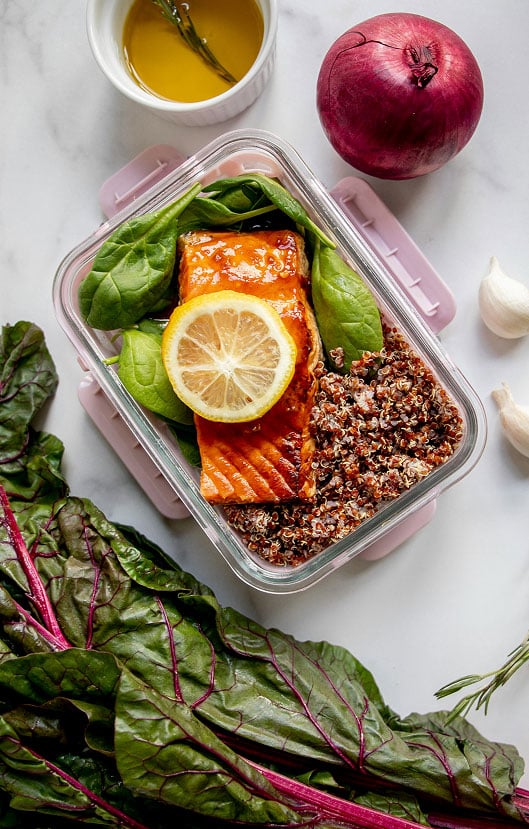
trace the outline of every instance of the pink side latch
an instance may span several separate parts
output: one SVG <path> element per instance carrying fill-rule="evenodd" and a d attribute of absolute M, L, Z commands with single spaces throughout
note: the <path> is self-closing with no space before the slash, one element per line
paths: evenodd
<path fill-rule="evenodd" d="M 455 300 L 449 289 L 402 226 L 365 180 L 355 177 L 348 177 L 341 180 L 330 192 L 332 196 L 350 221 L 368 244 L 379 256 L 415 309 L 434 333 L 439 333 L 454 317 L 456 310 Z"/>

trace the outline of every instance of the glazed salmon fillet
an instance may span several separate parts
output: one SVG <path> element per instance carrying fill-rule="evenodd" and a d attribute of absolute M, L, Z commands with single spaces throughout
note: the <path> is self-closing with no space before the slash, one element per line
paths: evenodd
<path fill-rule="evenodd" d="M 225 423 L 213 422 L 194 415 L 201 458 L 200 492 L 212 504 L 235 504 L 311 500 L 315 490 L 315 476 L 311 467 L 314 445 L 310 432 L 310 415 L 317 387 L 314 369 L 321 356 L 321 342 L 308 296 L 309 270 L 302 237 L 291 230 L 263 230 L 252 232 L 217 232 L 193 231 L 182 235 L 179 242 L 179 273 L 180 301 L 185 302 L 198 295 L 227 289 L 255 295 L 270 302 L 278 312 L 297 346 L 297 358 L 294 376 L 283 397 L 263 416 L 247 423 Z"/>

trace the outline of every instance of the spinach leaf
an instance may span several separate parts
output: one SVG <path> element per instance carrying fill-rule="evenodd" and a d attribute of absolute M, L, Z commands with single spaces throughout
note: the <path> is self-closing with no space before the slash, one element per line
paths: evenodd
<path fill-rule="evenodd" d="M 216 195 L 216 199 L 231 210 L 237 213 L 244 213 L 270 204 L 268 197 L 264 194 L 262 190 L 253 186 L 251 180 L 247 183 L 242 182 L 236 177 L 230 180 L 234 182 L 232 186 L 224 184 L 221 190 Z"/>
<path fill-rule="evenodd" d="M 274 205 L 267 204 L 258 208 L 252 208 L 242 211 L 235 211 L 222 203 L 212 198 L 198 197 L 187 207 L 180 217 L 179 228 L 180 234 L 195 229 L 208 229 L 212 227 L 233 227 L 238 226 L 244 221 L 266 215 L 276 210 Z"/>
<path fill-rule="evenodd" d="M 172 428 L 173 434 L 182 453 L 184 459 L 192 466 L 197 468 L 201 466 L 201 458 L 195 429 L 192 429 L 185 430 Z"/>
<path fill-rule="evenodd" d="M 167 324 L 167 319 L 159 319 L 152 317 L 145 317 L 138 322 L 137 327 L 142 332 L 156 336 L 161 340 L 165 328 Z"/>
<path fill-rule="evenodd" d="M 312 267 L 312 297 L 318 327 L 324 347 L 330 361 L 338 368 L 338 364 L 332 355 L 333 349 L 342 348 L 344 359 L 343 371 L 348 371 L 351 362 L 360 359 L 365 351 L 379 351 L 383 345 L 383 337 L 380 313 L 373 296 L 359 275 L 346 264 L 335 251 L 317 244 L 314 253 Z"/>
<path fill-rule="evenodd" d="M 234 187 L 241 186 L 250 187 L 255 190 L 257 194 L 261 193 L 274 205 L 298 225 L 307 230 L 324 245 L 333 248 L 334 244 L 318 226 L 312 221 L 301 203 L 290 194 L 288 190 L 275 180 L 261 174 L 254 173 L 218 180 L 204 187 L 204 192 L 212 192 L 217 198 L 224 193 L 229 193 L 232 201 L 234 197 L 233 192 Z"/>
<path fill-rule="evenodd" d="M 139 404 L 164 418 L 178 423 L 192 425 L 193 415 L 190 409 L 178 398 L 173 389 L 164 367 L 161 352 L 161 338 L 156 334 L 146 333 L 140 329 L 130 328 L 122 331 L 122 346 L 119 357 L 118 375 L 126 389 Z"/>
<path fill-rule="evenodd" d="M 172 278 L 176 255 L 176 243 L 179 232 L 178 217 L 201 190 L 201 185 L 197 184 L 175 202 L 154 213 L 145 214 L 123 222 L 102 245 L 95 258 L 90 271 L 80 284 L 78 296 L 80 313 L 88 324 L 95 328 L 109 330 L 131 326 L 150 312 L 159 309 L 159 302 L 165 295 Z"/>

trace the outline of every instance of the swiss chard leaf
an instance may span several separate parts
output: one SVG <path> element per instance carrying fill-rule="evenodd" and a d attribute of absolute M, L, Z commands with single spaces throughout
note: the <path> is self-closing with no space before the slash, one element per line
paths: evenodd
<path fill-rule="evenodd" d="M 45 433 L 37 432 L 30 426 L 36 415 L 55 392 L 58 380 L 54 364 L 45 343 L 42 331 L 30 322 L 21 321 L 12 326 L 4 326 L 0 333 L 0 482 L 9 493 L 11 498 L 21 497 L 27 501 L 53 499 L 67 490 L 60 468 L 63 452 L 63 444 L 59 439 Z"/>
<path fill-rule="evenodd" d="M 156 212 L 140 215 L 122 223 L 102 245 L 95 258 L 91 269 L 79 287 L 79 307 L 84 320 L 95 328 L 109 330 L 130 327 L 158 306 L 160 299 L 165 295 L 172 278 L 176 255 L 176 241 L 179 234 L 178 216 L 200 191 L 201 187 L 198 183 L 178 200 Z"/>
<path fill-rule="evenodd" d="M 184 699 L 190 706 L 209 693 L 214 652 L 199 623 L 183 615 L 178 605 L 136 583 L 121 566 L 116 550 L 125 557 L 138 559 L 122 535 L 90 501 L 71 498 L 58 515 L 63 547 L 68 551 L 62 578 L 53 580 L 53 595 L 58 620 L 66 637 L 77 647 L 108 651 L 132 671 L 159 689 L 170 699 Z M 178 587 L 178 574 L 165 574 L 165 590 L 190 592 L 186 579 L 181 579 Z M 49 559 L 42 558 L 41 572 L 44 576 L 49 567 Z M 148 579 L 147 568 L 154 572 L 153 565 L 141 568 L 143 582 Z M 153 587 L 160 589 L 160 577 L 152 574 Z"/>
<path fill-rule="evenodd" d="M 337 364 L 331 353 L 337 348 L 343 349 L 344 362 L 343 370 L 347 372 L 352 361 L 360 359 L 365 351 L 379 351 L 383 344 L 383 337 L 380 313 L 373 296 L 361 277 L 346 264 L 334 250 L 317 244 L 314 253 L 312 267 L 312 297 L 317 323 L 325 350 L 331 362 Z"/>
<path fill-rule="evenodd" d="M 30 428 L 24 453 L 17 456 L 5 464 L 0 464 L 0 482 L 8 492 L 11 499 L 20 499 L 28 503 L 37 502 L 41 507 L 50 505 L 67 491 L 67 486 L 61 471 L 61 467 L 64 450 L 63 443 L 53 435 L 45 432 L 38 432 Z"/>
<path fill-rule="evenodd" d="M 28 653 L 44 651 L 50 651 L 52 646 L 48 639 L 44 636 L 40 629 L 33 624 L 27 613 L 18 602 L 13 599 L 11 593 L 0 584 L 0 666 L 10 659 Z"/>
<path fill-rule="evenodd" d="M 523 772 L 524 763 L 517 752 L 511 746 L 503 744 L 493 744 L 482 736 L 474 726 L 462 717 L 454 717 L 451 712 L 441 711 L 424 714 L 414 713 L 394 723 L 396 727 L 411 748 L 418 745 L 431 755 L 429 763 L 425 757 L 425 769 L 430 765 L 430 773 L 436 776 L 436 769 L 445 764 L 449 758 L 450 774 L 456 782 L 459 799 L 464 803 L 471 790 L 476 807 L 487 808 L 491 795 L 501 798 L 511 785 L 513 779 L 518 779 Z M 467 767 L 472 767 L 472 779 L 468 779 Z M 432 792 L 437 787 L 433 781 Z"/>
<path fill-rule="evenodd" d="M 218 624 L 224 644 L 235 654 L 242 658 L 240 662 L 231 657 L 234 673 L 234 701 L 239 697 L 248 714 L 239 725 L 238 733 L 248 739 L 257 740 L 257 729 L 262 733 L 259 739 L 267 741 L 270 746 L 297 754 L 303 752 L 314 760 L 339 764 L 363 774 L 373 774 L 388 781 L 402 779 L 403 768 L 413 762 L 411 753 L 396 731 L 390 729 L 386 721 L 392 713 L 386 707 L 373 678 L 349 653 L 327 643 L 301 642 L 277 630 L 267 630 L 230 609 L 219 610 Z M 268 706 L 258 714 L 252 711 L 252 699 L 259 700 L 266 687 Z M 428 791 L 430 783 L 427 775 L 421 780 L 421 770 L 418 766 L 416 786 Z M 231 727 L 221 712 L 216 712 L 219 724 L 226 728 Z M 202 707 L 204 717 L 209 715 L 212 703 L 210 697 Z M 445 798 L 451 798 L 450 781 L 443 780 Z M 252 683 L 253 693 L 248 695 L 248 683 Z M 244 671 L 251 663 L 251 672 Z"/>
<path fill-rule="evenodd" d="M 360 795 L 354 798 L 354 802 L 376 810 L 408 821 L 412 821 L 421 826 L 430 826 L 430 823 L 421 809 L 416 799 L 411 795 L 393 790 L 388 790 L 388 792 L 379 792 Z"/>
<path fill-rule="evenodd" d="M 454 794 L 453 779 L 440 774 L 441 766 L 449 762 L 456 770 L 456 780 L 468 779 L 468 763 L 472 763 L 472 792 L 460 791 L 457 796 L 482 808 L 490 804 L 490 788 L 486 779 L 492 756 L 498 761 L 495 778 L 501 780 L 500 791 L 509 791 L 510 779 L 520 772 L 518 755 L 507 747 L 500 751 L 486 740 L 487 753 L 473 745 L 477 734 L 468 732 L 468 743 L 452 724 L 443 758 L 434 753 L 439 727 L 432 733 L 431 725 L 412 734 L 385 705 L 371 674 L 347 652 L 324 643 L 301 643 L 276 631 L 267 631 L 231 610 L 219 608 L 210 591 L 192 592 L 199 585 L 176 568 L 171 578 L 164 575 L 153 550 L 146 550 L 148 563 L 145 567 L 138 552 L 115 532 L 105 519 L 92 511 L 90 524 L 98 523 L 101 534 L 112 542 L 128 572 L 146 586 L 159 591 L 161 584 L 184 604 L 188 611 L 179 610 L 169 596 L 156 595 L 155 603 L 160 613 L 149 639 L 157 629 L 158 646 L 151 657 L 150 648 L 143 650 L 139 661 L 129 657 L 132 641 L 123 625 L 128 615 L 121 613 L 120 632 L 115 633 L 111 647 L 137 676 L 167 699 L 185 700 L 213 725 L 230 730 L 236 728 L 240 736 L 285 751 L 347 765 L 391 782 L 413 778 L 414 789 L 450 802 Z M 427 746 L 424 765 L 416 763 L 416 743 Z M 144 615 L 142 598 L 133 591 L 127 598 Z M 222 700 L 230 687 L 231 706 L 227 711 Z M 165 670 L 160 670 L 160 654 L 165 653 Z M 265 695 L 269 702 L 264 711 L 259 702 Z M 174 654 L 179 654 L 178 664 L 174 663 Z M 351 713 L 361 711 L 361 719 Z"/>
<path fill-rule="evenodd" d="M 182 570 L 154 543 L 133 527 L 126 525 L 107 524 L 107 534 L 112 540 L 112 548 L 119 560 L 121 566 L 132 580 L 138 584 L 151 590 L 174 593 L 179 597 L 189 596 L 196 602 L 203 600 L 210 602 L 213 612 L 217 611 L 218 605 L 213 592 L 208 586 L 200 582 L 191 574 Z"/>
<path fill-rule="evenodd" d="M 57 520 L 62 534 L 64 573 L 62 579 L 53 579 L 52 591 L 57 617 L 67 638 L 77 646 L 110 652 L 137 682 L 150 688 L 150 697 L 142 690 L 137 725 L 127 737 L 136 747 L 126 750 L 133 755 L 147 751 L 144 704 L 162 710 L 160 728 L 167 731 L 166 708 L 178 706 L 184 718 L 197 715 L 210 731 L 237 732 L 238 738 L 285 753 L 349 769 L 349 773 L 398 785 L 404 778 L 416 793 L 448 803 L 461 802 L 471 807 L 492 810 L 496 798 L 508 808 L 507 797 L 520 764 L 515 751 L 484 740 L 475 746 L 472 733 L 462 740 L 453 723 L 449 735 L 427 727 L 414 731 L 385 706 L 371 674 L 348 653 L 326 643 L 302 643 L 278 631 L 267 630 L 230 609 L 221 608 L 209 590 L 194 592 L 195 582 L 176 568 L 160 590 L 163 567 L 157 563 L 155 548 L 147 547 L 148 566 L 139 566 L 142 544 L 134 551 L 130 542 L 89 502 L 69 498 L 62 506 Z M 152 769 L 151 796 L 160 784 L 160 773 Z M 43 575 L 51 559 L 37 556 Z M 496 788 L 492 792 L 487 776 L 492 765 Z M 124 709 L 136 716 L 129 697 Z M 190 736 L 193 757 L 195 738 Z M 159 748 L 155 734 L 155 754 Z M 126 572 L 120 561 L 127 561 Z"/>
<path fill-rule="evenodd" d="M 287 824 L 292 827 L 303 825 L 298 814 L 281 801 L 274 789 L 263 776 L 235 752 L 230 750 L 194 713 L 191 707 L 175 703 L 160 694 L 149 684 L 143 683 L 127 671 L 123 671 L 116 706 L 116 747 L 119 771 L 125 783 L 140 794 L 226 821 L 270 825 Z"/>
<path fill-rule="evenodd" d="M 17 732 L 21 738 L 43 746 L 53 753 L 71 746 L 72 751 L 79 747 L 79 733 L 83 734 L 88 747 L 99 753 L 112 757 L 114 752 L 114 698 L 119 674 L 115 660 L 110 654 L 71 650 L 58 652 L 29 654 L 23 659 L 12 659 L 7 667 L 0 664 L 1 708 L 7 721 Z"/>
<path fill-rule="evenodd" d="M 108 653 L 72 648 L 58 652 L 28 654 L 24 657 L 7 661 L 0 665 L 0 687 L 2 691 L 2 699 L 11 698 L 17 702 L 26 701 L 40 704 L 61 696 L 68 699 L 101 704 L 113 701 L 120 675 L 120 668 L 114 656 Z"/>
<path fill-rule="evenodd" d="M 2 328 L 0 339 L 0 463 L 4 464 L 22 451 L 25 445 L 29 425 L 47 400 L 55 392 L 58 380 L 55 368 L 44 341 L 42 331 L 31 323 L 21 321 L 13 326 L 7 325 Z"/>
<path fill-rule="evenodd" d="M 28 811 L 41 812 L 52 816 L 75 815 L 78 821 L 88 821 L 110 826 L 133 826 L 133 823 L 123 823 L 121 813 L 91 790 L 81 778 L 74 778 L 56 763 L 49 760 L 24 745 L 16 731 L 0 716 L 0 777 L 2 788 L 10 794 L 10 807 L 23 812 Z"/>

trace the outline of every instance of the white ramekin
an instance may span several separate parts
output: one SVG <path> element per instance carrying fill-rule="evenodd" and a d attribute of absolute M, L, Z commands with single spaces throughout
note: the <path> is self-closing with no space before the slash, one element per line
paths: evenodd
<path fill-rule="evenodd" d="M 277 0 L 256 0 L 262 12 L 264 23 L 264 33 L 262 45 L 254 64 L 242 79 L 225 93 L 204 101 L 193 103 L 180 103 L 162 99 L 140 88 L 132 78 L 125 65 L 122 47 L 122 35 L 124 22 L 133 0 L 88 0 L 86 18 L 88 40 L 96 61 L 103 72 L 118 90 L 130 99 L 148 108 L 159 115 L 173 122 L 193 126 L 205 126 L 230 119 L 250 106 L 262 92 L 271 75 L 275 60 L 277 24 Z"/>

